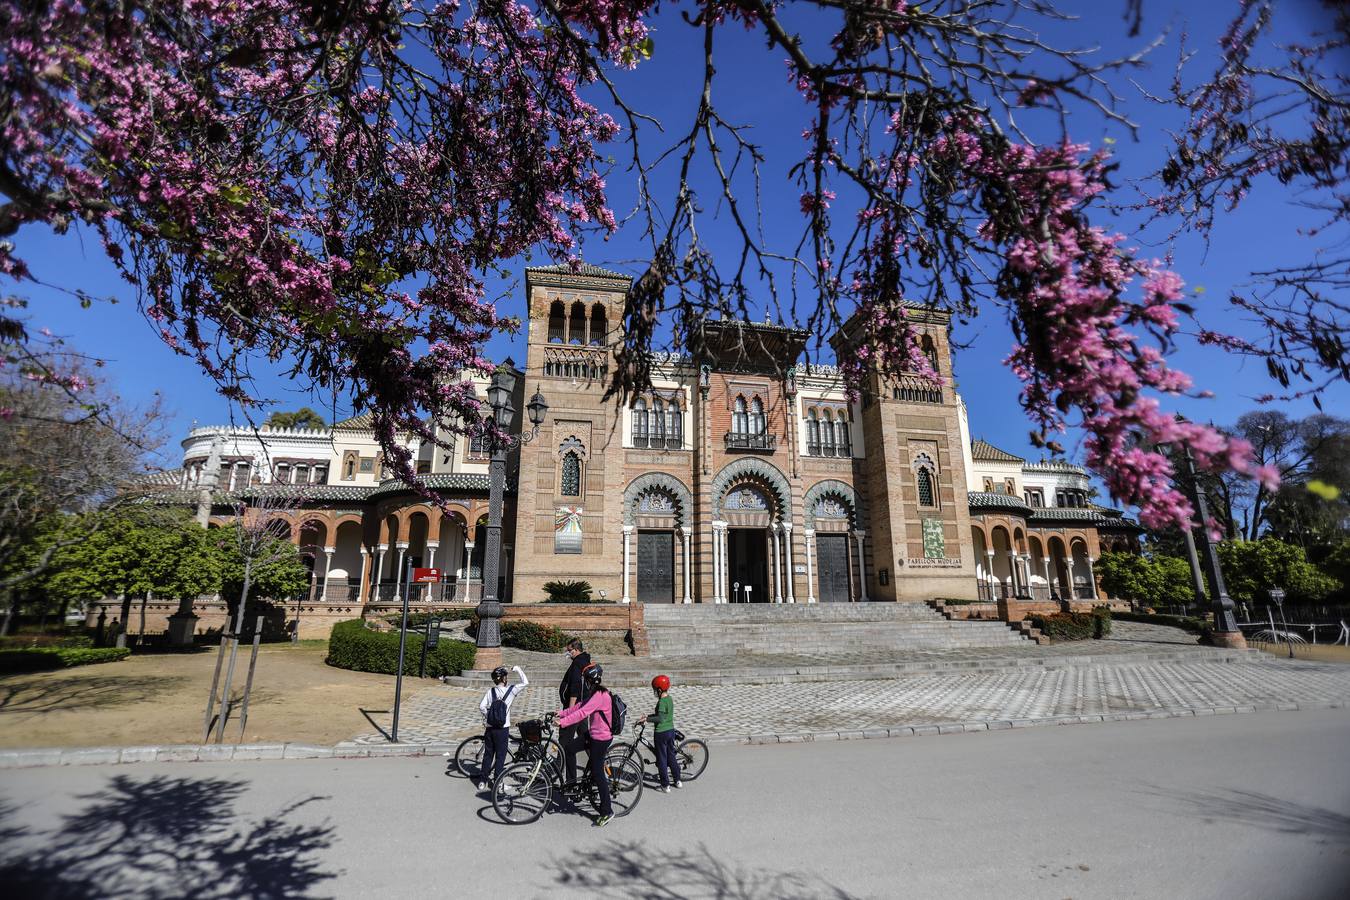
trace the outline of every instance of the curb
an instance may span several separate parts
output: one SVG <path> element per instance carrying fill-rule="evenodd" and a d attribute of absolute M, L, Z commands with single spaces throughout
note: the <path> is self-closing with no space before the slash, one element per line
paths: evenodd
<path fill-rule="evenodd" d="M 459 743 L 365 744 L 343 743 L 334 746 L 297 743 L 217 745 L 178 745 L 131 747 L 57 748 L 0 751 L 0 769 L 64 766 L 126 764 L 152 762 L 203 762 L 290 759 L 424 757 L 454 753 Z M 711 745 L 764 745 L 894 738 L 1004 730 L 1034 727 L 1253 713 L 1261 711 L 1302 711 L 1350 708 L 1350 701 L 1336 701 L 1270 702 L 1239 706 L 1168 708 L 1099 714 L 904 725 L 844 731 L 763 733 L 711 736 L 702 739 Z"/>

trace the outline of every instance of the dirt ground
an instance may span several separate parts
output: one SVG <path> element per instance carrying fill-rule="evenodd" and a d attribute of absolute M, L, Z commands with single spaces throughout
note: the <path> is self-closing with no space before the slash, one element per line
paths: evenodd
<path fill-rule="evenodd" d="M 47 672 L 0 676 L 0 748 L 200 743 L 203 736 L 203 717 L 216 661 L 217 649 L 197 653 L 133 656 L 121 661 Z M 393 707 L 394 677 L 349 671 L 325 666 L 326 642 L 304 642 L 299 645 L 280 644 L 260 647 L 244 740 L 267 742 L 287 741 L 332 744 L 373 729 L 360 710 L 385 711 Z M 241 646 L 231 693 L 241 699 L 250 647 Z M 227 722 L 225 740 L 232 743 L 240 736 L 237 712 Z M 417 678 L 404 682 L 404 702 L 417 688 Z"/>
<path fill-rule="evenodd" d="M 1325 662 L 1350 663 L 1350 647 L 1324 644 L 1315 645 L 1293 643 L 1294 658 Z M 1249 646 L 1279 657 L 1287 657 L 1289 644 L 1249 641 Z"/>

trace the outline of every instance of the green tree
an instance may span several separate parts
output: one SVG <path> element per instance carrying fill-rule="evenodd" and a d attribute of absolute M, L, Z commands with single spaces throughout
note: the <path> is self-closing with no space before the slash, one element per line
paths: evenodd
<path fill-rule="evenodd" d="M 321 430 L 327 428 L 327 420 L 322 416 L 307 406 L 297 411 L 275 411 L 271 413 L 265 423 L 265 427 L 280 429 L 314 429 Z"/>
<path fill-rule="evenodd" d="M 1218 550 L 1228 592 L 1235 602 L 1246 603 L 1258 608 L 1268 602 L 1268 589 L 1279 588 L 1286 592 L 1287 602 L 1298 604 L 1322 601 L 1341 586 L 1339 581 L 1321 572 L 1307 561 L 1304 549 L 1271 537 L 1253 541 L 1220 543 Z"/>
<path fill-rule="evenodd" d="M 1129 553 L 1104 553 L 1096 566 L 1096 571 L 1101 575 L 1103 587 L 1110 596 L 1150 605 L 1189 605 L 1195 601 L 1189 566 L 1186 560 L 1177 557 L 1160 554 L 1145 556 Z"/>

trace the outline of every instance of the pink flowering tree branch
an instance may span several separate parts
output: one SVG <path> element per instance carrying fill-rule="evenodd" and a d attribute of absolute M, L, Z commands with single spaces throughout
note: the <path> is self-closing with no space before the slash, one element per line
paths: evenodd
<path fill-rule="evenodd" d="M 1150 525 L 1190 516 L 1159 443 L 1186 440 L 1201 466 L 1256 472 L 1243 443 L 1167 415 L 1162 402 L 1192 388 L 1165 360 L 1185 316 L 1180 275 L 1136 254 L 1103 220 L 1112 164 L 1105 154 L 1071 140 L 1069 114 L 1126 125 L 1118 86 L 1153 46 L 1118 60 L 1042 38 L 1046 26 L 1070 24 L 1050 0 L 815 0 L 793 4 L 752 0 L 582 0 L 311 3 L 292 0 L 18 0 L 0 7 L 1 240 L 38 221 L 62 230 L 78 219 L 96 230 L 166 343 L 193 358 L 241 405 L 257 403 L 247 364 L 260 356 L 282 363 L 308 385 L 349 391 L 353 406 L 373 411 L 377 435 L 398 476 L 416 482 L 403 434 L 439 443 L 434 422 L 481 429 L 478 400 L 452 373 L 491 367 L 481 351 L 488 337 L 517 324 L 499 315 L 486 284 L 525 253 L 560 261 L 578 259 L 584 237 L 630 227 L 646 242 L 645 265 L 628 297 L 610 392 L 621 401 L 650 385 L 652 343 L 667 332 L 695 355 L 709 314 L 745 315 L 766 299 L 783 318 L 825 335 L 856 315 L 858 343 L 843 361 L 855 389 L 904 374 L 938 378 L 917 346 L 916 306 L 966 319 L 984 311 L 1005 317 L 1016 339 L 1007 362 L 1024 382 L 1022 402 L 1036 426 L 1032 439 L 1054 449 L 1059 431 L 1082 426 L 1088 460 Z M 732 29 L 756 33 L 802 104 L 802 154 L 787 176 L 803 220 L 796 247 L 776 246 L 765 234 L 759 200 L 765 155 L 748 128 L 721 113 L 716 52 Z M 669 129 L 624 101 L 623 73 L 655 51 L 650 25 L 659 12 L 665 25 L 697 30 L 703 62 L 688 81 L 693 116 Z M 617 219 L 606 203 L 603 154 L 619 146 L 637 190 L 634 206 Z M 710 243 L 704 223 L 715 210 L 730 222 L 740 244 Z M 1344 354 L 1305 322 L 1289 329 L 1329 360 Z M 0 271 L 22 280 L 28 273 L 14 243 L 0 247 Z M 1199 328 L 1205 341 L 1272 354 L 1214 328 Z M 1142 4 L 1129 0 L 1124 21 L 1137 29 Z"/>

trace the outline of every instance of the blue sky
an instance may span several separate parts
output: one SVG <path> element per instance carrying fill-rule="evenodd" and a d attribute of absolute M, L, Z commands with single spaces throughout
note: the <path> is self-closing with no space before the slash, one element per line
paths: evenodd
<path fill-rule="evenodd" d="M 159 391 L 172 415 L 171 432 L 177 441 L 194 421 L 216 424 L 239 416 L 188 359 L 173 354 L 138 313 L 132 288 L 119 280 L 94 237 L 76 232 L 61 236 L 30 227 L 19 234 L 19 250 L 42 281 L 116 300 L 85 309 L 61 291 L 27 285 L 32 327 L 50 327 L 82 352 L 107 360 L 106 376 L 126 399 L 140 403 Z M 1259 184 L 1240 210 L 1221 219 L 1207 248 L 1197 237 L 1163 245 L 1164 227 L 1141 232 L 1128 215 L 1107 223 L 1156 256 L 1172 252 L 1175 267 L 1190 286 L 1202 286 L 1194 301 L 1207 316 L 1242 334 L 1248 329 L 1229 312 L 1225 297 L 1247 281 L 1250 270 L 1306 260 L 1316 242 L 1299 231 L 1314 221 L 1291 205 L 1289 196 L 1274 180 Z M 800 154 L 807 111 L 787 77 L 781 50 L 766 51 L 762 39 L 729 27 L 719 37 L 717 102 L 729 120 L 751 124 L 767 158 L 762 170 L 766 232 L 772 245 L 791 251 L 799 234 L 798 189 L 787 181 L 787 171 Z M 1064 43 L 1100 40 L 1107 55 L 1137 49 L 1165 28 L 1172 31 L 1150 68 L 1134 76 L 1146 87 L 1161 88 L 1170 80 L 1180 32 L 1189 28 L 1191 45 L 1203 51 L 1196 70 L 1209 69 L 1230 3 L 1181 4 L 1145 2 L 1144 32 L 1136 39 L 1127 38 L 1121 3 L 1069 4 L 1086 10 L 1084 21 L 1046 33 Z M 1000 311 L 992 310 L 968 326 L 958 327 L 956 340 L 971 345 L 956 354 L 956 379 L 970 409 L 973 432 L 1010 451 L 1035 456 L 1026 438 L 1029 426 L 1016 402 L 1020 383 L 1002 364 L 1012 338 Z M 672 133 L 686 129 L 697 98 L 699 35 L 668 9 L 654 24 L 655 57 L 632 73 L 621 73 L 616 80 L 629 103 L 660 118 Z M 1173 362 L 1217 395 L 1208 401 L 1177 398 L 1168 404 L 1189 416 L 1225 424 L 1254 406 L 1253 397 L 1279 389 L 1267 377 L 1263 363 L 1183 343 Z M 1124 180 L 1143 176 L 1164 160 L 1164 131 L 1176 116 L 1127 93 L 1126 110 L 1141 126 L 1137 143 L 1124 128 L 1079 111 L 1070 122 L 1074 139 L 1095 143 L 1112 138 Z M 636 273 L 644 249 L 634 229 L 625 229 L 608 242 L 592 241 L 584 252 L 588 261 Z M 324 405 L 259 365 L 260 385 L 280 409 Z M 632 177 L 618 164 L 609 176 L 612 206 L 622 216 L 632 198 Z M 701 223 L 708 242 L 733 254 L 740 247 L 724 217 Z M 488 347 L 491 357 L 523 356 L 523 337 L 500 336 Z M 1345 411 L 1350 389 L 1342 382 L 1322 398 L 1328 412 Z M 1282 405 L 1293 416 L 1314 411 L 1310 401 Z M 644 134 L 646 153 L 665 147 L 659 135 Z M 522 312 L 522 294 L 516 289 L 503 311 Z M 697 185 L 711 193 L 706 170 Z M 615 147 L 614 156 L 622 163 L 626 148 Z"/>

